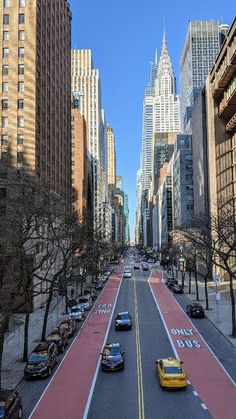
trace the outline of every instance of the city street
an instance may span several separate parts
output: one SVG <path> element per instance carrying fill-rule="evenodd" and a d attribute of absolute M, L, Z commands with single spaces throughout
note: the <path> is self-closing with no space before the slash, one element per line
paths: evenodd
<path fill-rule="evenodd" d="M 175 417 L 178 410 L 178 418 L 222 418 L 222 412 L 226 412 L 226 418 L 233 418 L 236 405 L 235 398 L 236 388 L 229 376 L 236 379 L 236 368 L 234 364 L 235 350 L 225 338 L 219 333 L 208 319 L 190 321 L 182 310 L 188 301 L 185 295 L 176 296 L 177 303 L 162 281 L 162 272 L 155 270 L 150 277 L 150 272 L 134 271 L 131 279 L 126 278 L 121 281 L 123 268 L 112 275 L 81 330 L 52 379 L 30 382 L 22 381 L 18 388 L 23 398 L 23 418 L 70 418 L 109 419 L 113 417 L 117 419 L 135 418 L 142 419 L 170 418 Z M 190 383 L 186 390 L 164 390 L 160 388 L 155 369 L 155 361 L 159 358 L 177 355 L 183 360 Z M 119 342 L 125 352 L 125 370 L 118 372 L 103 372 L 100 368 L 100 352 L 105 342 Z M 114 318 L 117 312 L 126 310 L 131 313 L 133 320 L 133 327 L 131 331 L 115 331 Z M 214 356 L 213 352 L 219 358 L 221 365 Z M 207 346 L 203 339 L 207 336 Z M 188 342 L 184 348 L 182 342 Z"/>

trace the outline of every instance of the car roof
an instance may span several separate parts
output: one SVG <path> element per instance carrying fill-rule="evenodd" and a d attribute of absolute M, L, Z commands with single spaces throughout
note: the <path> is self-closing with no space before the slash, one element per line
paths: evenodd
<path fill-rule="evenodd" d="M 108 348 L 115 347 L 120 348 L 120 343 L 106 343 L 105 347 L 110 347 Z"/>
<path fill-rule="evenodd" d="M 162 359 L 163 365 L 164 367 L 173 366 L 179 367 L 180 365 L 180 361 L 177 359 L 171 357 L 167 357 L 169 358 Z"/>
<path fill-rule="evenodd" d="M 49 343 L 47 342 L 44 342 L 40 343 L 34 348 L 32 352 L 37 352 L 46 351 L 48 349 L 49 345 Z"/>
<path fill-rule="evenodd" d="M 124 312 L 119 312 L 118 315 L 129 315 L 129 312 L 127 311 L 122 311 Z"/>
<path fill-rule="evenodd" d="M 194 302 L 193 307 L 201 307 L 202 309 L 202 305 L 199 303 L 195 303 Z"/>

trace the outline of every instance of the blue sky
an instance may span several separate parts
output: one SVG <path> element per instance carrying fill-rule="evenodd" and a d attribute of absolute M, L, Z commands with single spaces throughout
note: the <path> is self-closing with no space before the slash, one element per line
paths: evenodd
<path fill-rule="evenodd" d="M 135 219 L 135 205 L 136 171 L 139 166 L 139 161 L 141 146 L 142 116 L 142 105 L 145 86 L 149 77 L 150 61 L 154 60 L 155 48 L 157 48 L 159 56 L 163 31 L 163 16 L 165 16 L 166 37 L 177 81 L 177 88 L 179 93 L 179 61 L 189 19 L 216 19 L 223 23 L 231 24 L 234 18 L 236 9 L 235 2 L 231 0 L 224 3 L 218 0 L 200 0 L 196 1 L 184 0 L 175 1 L 151 0 L 70 0 L 72 12 L 72 48 L 90 48 L 93 54 L 94 66 L 100 70 L 102 90 L 102 105 L 105 110 L 107 122 L 113 126 L 116 138 L 117 164 L 117 174 L 123 176 L 124 188 L 129 196 L 131 238 L 133 234 Z"/>

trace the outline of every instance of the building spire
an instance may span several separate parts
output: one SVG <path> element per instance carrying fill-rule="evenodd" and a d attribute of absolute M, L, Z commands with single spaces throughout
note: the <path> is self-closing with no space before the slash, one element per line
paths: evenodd
<path fill-rule="evenodd" d="M 165 44 L 166 46 L 166 36 L 165 21 L 165 15 L 163 15 L 163 41 L 162 39 L 163 46 Z"/>
<path fill-rule="evenodd" d="M 158 58 L 157 47 L 155 50 L 155 65 L 159 64 L 158 63 Z"/>

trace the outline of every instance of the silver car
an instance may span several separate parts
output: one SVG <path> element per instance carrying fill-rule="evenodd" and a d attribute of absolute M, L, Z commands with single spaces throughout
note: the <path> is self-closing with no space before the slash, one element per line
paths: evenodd
<path fill-rule="evenodd" d="M 78 307 L 79 305 L 82 309 L 86 310 L 90 310 L 90 307 L 91 309 L 93 303 L 92 300 L 91 296 L 87 295 L 86 296 L 80 297 L 78 303 Z"/>
<path fill-rule="evenodd" d="M 75 306 L 73 306 L 70 311 L 69 314 L 69 318 L 72 318 L 76 320 L 77 321 L 82 321 L 83 319 L 83 313 L 79 307 Z"/>

